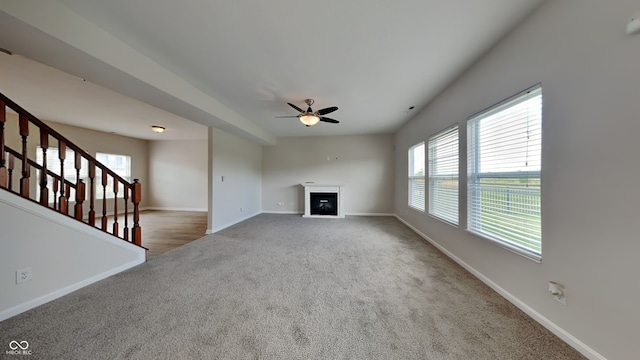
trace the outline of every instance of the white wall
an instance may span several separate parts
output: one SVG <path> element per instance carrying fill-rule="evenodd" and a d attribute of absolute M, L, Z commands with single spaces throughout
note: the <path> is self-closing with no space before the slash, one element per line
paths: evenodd
<path fill-rule="evenodd" d="M 639 180 L 640 128 L 640 35 L 630 36 L 625 33 L 627 18 L 640 8 L 638 0 L 557 0 L 547 2 L 529 19 L 491 51 L 397 133 L 395 211 L 402 218 L 494 284 L 540 320 L 547 319 L 567 333 L 564 337 L 595 359 L 599 354 L 610 359 L 629 359 L 637 357 L 640 288 L 638 284 L 640 243 L 637 228 L 640 198 Z M 538 264 L 494 245 L 465 231 L 466 194 L 462 180 L 461 226 L 457 229 L 407 207 L 407 148 L 457 121 L 461 127 L 462 150 L 466 148 L 466 117 L 538 82 L 542 83 L 543 100 L 542 209 L 543 224 L 542 263 Z M 547 291 L 548 280 L 558 281 L 567 287 L 567 307 L 555 302 Z M 467 168 L 463 152 L 461 172 Z"/>
<path fill-rule="evenodd" d="M 209 170 L 212 175 L 209 181 L 210 191 L 210 204 L 207 233 L 215 232 L 236 223 L 261 213 L 262 169 L 262 147 L 246 140 L 218 129 L 209 128 L 209 152 L 211 153 Z"/>
<path fill-rule="evenodd" d="M 149 208 L 155 209 L 201 211 L 207 211 L 207 184 L 208 174 L 207 167 L 208 159 L 207 140 L 166 140 L 162 141 L 149 141 L 149 178 L 153 180 L 148 189 L 149 198 L 147 202 Z"/>
<path fill-rule="evenodd" d="M 144 262 L 145 258 L 145 250 L 115 238 L 100 231 L 5 191 L 0 191 L 0 230 L 0 290 L 0 321 L 59 297 L 94 282 Z M 32 268 L 32 280 L 16 285 L 16 271 L 26 268 Z"/>
<path fill-rule="evenodd" d="M 319 184 L 332 184 L 345 185 L 344 194 L 343 211 L 347 214 L 385 214 L 393 213 L 393 180 L 394 164 L 393 135 L 359 135 L 353 136 L 303 137 L 278 138 L 278 145 L 264 147 L 263 156 L 263 177 L 262 208 L 266 212 L 304 213 L 304 192 L 301 183 L 312 182 Z M 279 201 L 285 204 L 278 207 Z"/>

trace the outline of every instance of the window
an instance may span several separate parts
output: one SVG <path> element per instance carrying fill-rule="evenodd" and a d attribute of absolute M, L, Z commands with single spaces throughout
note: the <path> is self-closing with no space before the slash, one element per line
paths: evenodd
<path fill-rule="evenodd" d="M 421 211 L 425 210 L 425 143 L 422 142 L 411 147 L 408 152 L 408 166 L 409 170 L 408 179 L 408 205 L 411 207 Z"/>
<path fill-rule="evenodd" d="M 96 153 L 96 160 L 106 166 L 112 171 L 127 181 L 131 183 L 131 157 L 126 155 L 122 155 L 102 153 Z M 106 198 L 114 198 L 115 196 L 113 189 L 113 177 L 109 176 L 107 185 L 105 191 Z M 101 199 L 103 191 L 101 180 L 96 181 L 97 191 L 96 197 Z M 123 197 L 124 187 L 120 182 L 118 190 L 118 197 Z M 96 179 L 101 179 L 102 174 L 100 168 L 96 168 Z"/>
<path fill-rule="evenodd" d="M 468 127 L 468 230 L 494 241 L 511 250 L 538 261 L 541 259 L 541 181 L 540 176 L 541 164 L 542 96 L 540 84 L 535 86 L 469 118 Z"/>
<path fill-rule="evenodd" d="M 458 223 L 458 183 L 459 161 L 459 151 L 458 126 L 456 125 L 430 137 L 428 143 L 429 195 L 429 214 L 448 222 L 457 225 Z"/>
<path fill-rule="evenodd" d="M 78 180 L 77 176 L 78 174 L 75 168 L 75 151 L 71 150 L 67 148 L 65 152 L 65 158 L 63 162 L 64 174 L 64 179 L 76 185 Z M 47 170 L 59 176 L 61 167 L 58 148 L 48 147 L 46 153 Z M 84 181 L 87 185 L 88 173 L 88 163 L 86 159 L 82 158 L 81 160 L 80 179 Z M 42 147 L 37 146 L 36 151 L 36 162 L 42 166 L 44 158 Z M 47 182 L 47 186 L 49 190 L 49 201 L 53 203 L 53 190 L 51 177 L 48 177 Z M 40 185 L 41 173 L 38 169 L 37 173 L 36 198 L 40 199 Z M 69 195 L 68 193 L 70 199 L 75 200 L 75 189 L 71 187 Z M 60 193 L 60 189 L 57 194 L 59 197 Z"/>

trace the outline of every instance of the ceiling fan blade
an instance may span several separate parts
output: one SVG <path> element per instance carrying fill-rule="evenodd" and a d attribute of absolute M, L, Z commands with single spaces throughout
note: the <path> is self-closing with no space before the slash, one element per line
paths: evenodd
<path fill-rule="evenodd" d="M 274 118 L 296 118 L 299 116 L 277 116 Z"/>
<path fill-rule="evenodd" d="M 302 109 L 291 103 L 287 103 L 287 104 L 301 113 L 305 113 L 304 112 Z"/>
<path fill-rule="evenodd" d="M 320 121 L 326 122 L 329 123 L 339 123 L 339 121 L 337 120 L 325 117 L 320 117 Z"/>
<path fill-rule="evenodd" d="M 318 110 L 317 113 L 319 115 L 325 115 L 333 112 L 339 109 L 335 106 L 332 107 L 330 107 Z"/>

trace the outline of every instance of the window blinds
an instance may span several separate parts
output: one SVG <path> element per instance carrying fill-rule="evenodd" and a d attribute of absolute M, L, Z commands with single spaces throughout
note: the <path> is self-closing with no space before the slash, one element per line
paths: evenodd
<path fill-rule="evenodd" d="M 459 135 L 458 126 L 456 125 L 430 137 L 428 143 L 429 195 L 429 214 L 456 225 L 458 224 L 458 205 L 459 201 L 458 188 L 459 158 Z"/>
<path fill-rule="evenodd" d="M 409 171 L 408 178 L 408 205 L 413 208 L 423 211 L 425 210 L 425 144 L 426 143 L 422 142 L 411 147 L 408 152 L 408 167 Z"/>
<path fill-rule="evenodd" d="M 541 183 L 540 179 L 542 134 L 542 100 L 541 87 L 537 85 L 468 119 L 467 133 L 468 141 L 468 230 L 498 242 L 515 251 L 534 259 L 541 259 L 541 222 L 540 199 Z"/>

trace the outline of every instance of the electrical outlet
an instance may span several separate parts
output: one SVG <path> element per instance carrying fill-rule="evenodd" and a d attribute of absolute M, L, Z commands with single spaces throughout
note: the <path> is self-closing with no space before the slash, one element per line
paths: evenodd
<path fill-rule="evenodd" d="M 277 206 L 284 206 L 284 202 L 277 202 Z"/>
<path fill-rule="evenodd" d="M 16 284 L 19 284 L 28 281 L 32 279 L 32 268 L 27 268 L 20 270 L 16 271 Z"/>

